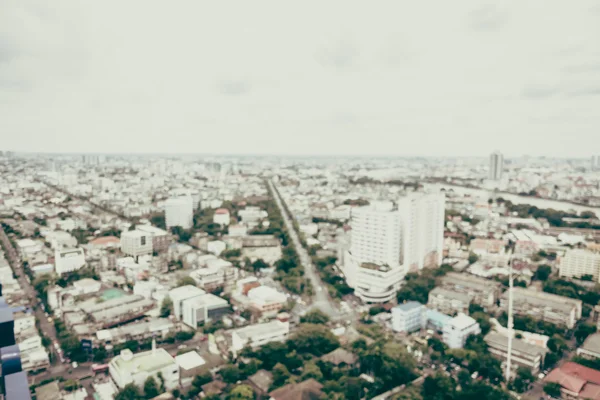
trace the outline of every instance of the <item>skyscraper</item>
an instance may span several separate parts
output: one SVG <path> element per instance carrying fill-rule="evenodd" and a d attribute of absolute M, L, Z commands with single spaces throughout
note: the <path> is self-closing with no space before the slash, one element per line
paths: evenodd
<path fill-rule="evenodd" d="M 491 180 L 501 180 L 502 176 L 504 164 L 503 156 L 500 152 L 495 152 L 490 155 L 489 178 Z"/>
<path fill-rule="evenodd" d="M 591 170 L 593 171 L 600 170 L 600 155 L 593 155 L 591 158 Z"/>
<path fill-rule="evenodd" d="M 437 266 L 442 262 L 445 196 L 441 193 L 432 194 L 412 193 L 400 199 L 395 207 L 391 202 L 381 202 L 353 209 L 351 213 L 351 235 L 350 248 L 344 258 L 344 271 L 348 285 L 355 289 L 355 294 L 364 301 L 370 303 L 387 302 L 394 297 L 406 272 L 419 270 L 427 266 Z"/>

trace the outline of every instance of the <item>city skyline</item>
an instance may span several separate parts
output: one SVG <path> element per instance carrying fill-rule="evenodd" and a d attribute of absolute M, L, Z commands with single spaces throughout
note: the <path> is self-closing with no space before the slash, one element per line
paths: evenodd
<path fill-rule="evenodd" d="M 145 3 L 141 14 L 136 3 L 105 2 L 88 7 L 54 4 L 52 9 L 44 5 L 12 1 L 0 19 L 0 128 L 4 149 L 14 151 L 159 153 L 205 152 L 213 154 L 378 155 L 484 156 L 495 149 L 509 156 L 516 153 L 569 157 L 590 157 L 586 144 L 594 140 L 600 121 L 595 105 L 600 89 L 596 84 L 600 66 L 600 56 L 593 45 L 600 28 L 600 10 L 594 2 L 545 2 L 543 9 L 512 2 L 497 6 L 471 1 L 436 5 L 436 14 L 424 5 L 384 2 L 378 6 L 356 3 L 307 3 L 291 9 L 274 2 L 240 5 L 234 15 L 224 5 L 212 4 L 208 7 L 192 3 L 166 9 L 155 3 Z"/>

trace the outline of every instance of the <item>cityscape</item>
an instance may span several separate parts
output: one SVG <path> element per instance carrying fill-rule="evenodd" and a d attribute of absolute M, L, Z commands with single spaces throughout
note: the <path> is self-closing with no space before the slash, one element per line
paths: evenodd
<path fill-rule="evenodd" d="M 340 0 L 289 2 L 270 0 L 226 2 L 134 0 L 72 1 L 3 0 L 0 4 L 0 400 L 600 400 L 600 1 L 593 0 L 401 2 Z"/>
<path fill-rule="evenodd" d="M 588 159 L 506 158 L 498 151 L 474 160 L 241 157 L 85 154 L 81 155 L 26 154 L 3 151 L 0 156 L 0 195 L 1 241 L 0 265 L 2 333 L 1 357 L 5 399 L 127 399 L 262 398 L 437 399 L 437 393 L 455 390 L 457 398 L 473 398 L 487 392 L 500 399 L 561 397 L 593 398 L 600 388 L 600 271 L 600 170 L 597 155 Z"/>

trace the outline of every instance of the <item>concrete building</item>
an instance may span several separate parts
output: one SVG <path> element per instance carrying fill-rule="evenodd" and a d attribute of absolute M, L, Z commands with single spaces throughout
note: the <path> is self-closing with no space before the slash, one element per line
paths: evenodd
<path fill-rule="evenodd" d="M 489 164 L 489 179 L 495 181 L 501 180 L 503 175 L 504 161 L 503 156 L 500 152 L 495 152 L 490 155 Z"/>
<path fill-rule="evenodd" d="M 142 232 L 146 234 L 152 238 L 152 248 L 154 252 L 162 253 L 167 251 L 172 241 L 172 237 L 170 233 L 162 229 L 149 225 L 137 225 L 135 230 Z"/>
<path fill-rule="evenodd" d="M 222 226 L 226 226 L 229 225 L 230 221 L 230 214 L 228 210 L 224 208 L 220 208 L 215 211 L 215 212 L 213 216 L 213 222 Z"/>
<path fill-rule="evenodd" d="M 441 287 L 454 292 L 466 294 L 470 296 L 473 303 L 478 304 L 488 310 L 494 307 L 501 293 L 502 284 L 499 282 L 477 277 L 472 275 L 453 272 L 450 272 L 441 278 Z"/>
<path fill-rule="evenodd" d="M 132 383 L 139 387 L 143 387 L 145 381 L 148 377 L 152 377 L 158 380 L 158 374 L 161 373 L 164 381 L 165 390 L 173 390 L 179 386 L 179 367 L 174 359 L 165 349 L 159 348 L 155 348 L 149 351 L 133 354 L 129 349 L 122 350 L 120 355 L 112 359 L 109 363 L 109 374 L 119 389 L 123 389 L 127 385 Z"/>
<path fill-rule="evenodd" d="M 559 267 L 559 275 L 563 277 L 580 278 L 586 275 L 589 275 L 593 277 L 594 282 L 600 282 L 600 253 L 598 253 L 582 249 L 571 249 L 566 252 L 565 255 L 560 258 Z"/>
<path fill-rule="evenodd" d="M 181 304 L 181 321 L 192 328 L 197 328 L 200 324 L 210 320 L 217 320 L 222 316 L 231 312 L 231 308 L 226 300 L 218 296 L 209 293 L 197 296 L 183 300 Z"/>
<path fill-rule="evenodd" d="M 584 342 L 577 350 L 577 355 L 588 359 L 600 359 L 600 333 L 594 333 L 586 338 Z"/>
<path fill-rule="evenodd" d="M 181 320 L 183 311 L 183 302 L 186 300 L 191 299 L 205 295 L 205 291 L 195 286 L 189 285 L 179 287 L 175 288 L 169 291 L 169 298 L 172 300 L 173 304 L 174 313 L 173 314 L 177 319 Z"/>
<path fill-rule="evenodd" d="M 250 303 L 250 307 L 259 313 L 263 316 L 276 315 L 287 302 L 287 298 L 285 294 L 278 291 L 270 287 L 264 286 L 259 286 L 248 290 L 247 295 Z"/>
<path fill-rule="evenodd" d="M 391 312 L 392 316 L 392 329 L 397 332 L 413 332 L 422 329 L 425 325 L 426 320 L 425 315 L 426 307 L 420 303 L 415 301 L 411 301 L 392 308 Z"/>
<path fill-rule="evenodd" d="M 138 230 L 134 230 L 130 231 L 126 231 L 121 234 L 120 241 L 121 251 L 125 254 L 130 256 L 135 257 L 148 254 L 152 254 L 153 250 L 153 243 L 151 237 L 146 233 L 142 231 Z"/>
<path fill-rule="evenodd" d="M 437 287 L 430 291 L 428 298 L 428 305 L 429 307 L 445 314 L 452 315 L 459 313 L 468 314 L 469 306 L 472 301 L 472 296 L 468 294 L 446 289 L 442 287 Z"/>
<path fill-rule="evenodd" d="M 547 352 L 545 348 L 528 343 L 521 339 L 513 338 L 512 341 L 511 361 L 514 368 L 521 366 L 528 368 L 535 375 L 543 364 L 545 356 Z M 507 359 L 508 353 L 508 337 L 500 333 L 495 332 L 491 332 L 486 335 L 484 339 L 488 346 L 489 352 L 498 358 L 503 362 Z"/>
<path fill-rule="evenodd" d="M 191 196 L 183 196 L 179 197 L 171 198 L 165 201 L 165 218 L 167 229 L 178 225 L 184 229 L 190 229 L 193 224 L 193 201 Z"/>
<path fill-rule="evenodd" d="M 564 325 L 569 329 L 573 328 L 582 315 L 582 301 L 573 299 L 566 297 L 517 287 L 513 289 L 513 313 L 520 315 L 528 315 L 536 319 L 542 320 L 559 325 Z M 508 300 L 509 292 L 507 291 L 501 296 L 500 303 L 500 307 L 507 311 L 508 308 Z"/>
<path fill-rule="evenodd" d="M 403 262 L 406 272 L 420 270 L 424 267 L 440 266 L 442 262 L 443 252 L 445 213 L 445 193 L 412 193 L 398 200 L 398 210 L 401 215 L 403 230 L 402 242 Z"/>
<path fill-rule="evenodd" d="M 250 325 L 245 327 L 233 330 L 231 334 L 232 338 L 232 350 L 239 353 L 246 345 L 250 345 L 253 349 L 259 347 L 271 342 L 283 342 L 288 339 L 289 331 L 289 323 L 278 319 L 266 323 Z"/>
<path fill-rule="evenodd" d="M 164 338 L 171 333 L 176 333 L 177 327 L 172 321 L 162 318 L 147 321 L 129 324 L 109 329 L 98 330 L 95 334 L 94 341 L 104 345 L 124 343 L 130 340 L 141 341 L 154 337 L 160 338 Z"/>
<path fill-rule="evenodd" d="M 473 318 L 461 313 L 445 324 L 443 328 L 443 342 L 450 348 L 462 348 L 466 342 L 467 338 L 472 335 L 476 335 L 482 332 L 478 323 Z"/>
<path fill-rule="evenodd" d="M 57 250 L 55 253 L 55 270 L 58 275 L 75 271 L 80 269 L 86 265 L 86 262 L 83 249 L 79 248 L 73 249 L 67 249 Z"/>
<path fill-rule="evenodd" d="M 175 360 L 180 369 L 180 385 L 185 388 L 190 387 L 195 376 L 200 374 L 206 362 L 196 351 L 191 351 L 186 353 L 175 356 Z"/>

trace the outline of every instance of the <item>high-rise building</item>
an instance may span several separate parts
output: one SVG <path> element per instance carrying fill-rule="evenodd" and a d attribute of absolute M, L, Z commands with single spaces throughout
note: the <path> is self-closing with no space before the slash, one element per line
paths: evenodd
<path fill-rule="evenodd" d="M 427 266 L 441 265 L 443 253 L 445 206 L 445 197 L 443 193 L 412 193 L 398 201 L 398 210 L 401 215 L 403 227 L 402 243 L 403 263 L 407 272 L 419 270 Z"/>
<path fill-rule="evenodd" d="M 587 275 L 592 277 L 593 281 L 598 282 L 600 279 L 600 253 L 597 253 L 582 249 L 573 249 L 567 251 L 564 256 L 560 258 L 559 267 L 559 275 L 563 277 L 571 277 L 580 278 Z"/>
<path fill-rule="evenodd" d="M 171 198 L 165 202 L 165 216 L 167 229 L 178 225 L 184 229 L 190 229 L 193 224 L 193 200 L 191 196 L 183 196 L 179 197 Z"/>
<path fill-rule="evenodd" d="M 593 155 L 591 158 L 591 170 L 595 171 L 596 170 L 600 170 L 600 155 Z"/>
<path fill-rule="evenodd" d="M 387 302 L 394 297 L 405 274 L 410 271 L 419 270 L 426 266 L 435 266 L 441 264 L 442 258 L 445 196 L 441 193 L 433 194 L 413 193 L 399 200 L 396 207 L 390 202 L 378 202 L 365 207 L 354 208 L 351 213 L 351 233 L 350 248 L 344 258 L 344 271 L 348 285 L 355 289 L 355 294 L 364 301 L 372 303 Z"/>
<path fill-rule="evenodd" d="M 495 152 L 490 155 L 489 178 L 491 180 L 499 180 L 502 178 L 504 163 L 504 159 L 502 154 L 498 152 Z"/>

